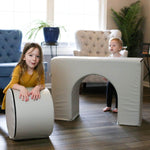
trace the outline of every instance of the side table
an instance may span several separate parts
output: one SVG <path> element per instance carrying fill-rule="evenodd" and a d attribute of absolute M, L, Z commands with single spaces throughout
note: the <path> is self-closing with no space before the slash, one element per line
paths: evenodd
<path fill-rule="evenodd" d="M 142 50 L 141 54 L 144 59 L 145 57 L 144 62 L 144 64 L 147 71 L 147 72 L 144 77 L 143 80 L 145 80 L 148 76 L 149 85 L 150 87 L 150 65 L 149 61 L 150 55 L 150 43 L 143 43 L 142 46 Z"/>
<path fill-rule="evenodd" d="M 57 42 L 55 43 L 49 43 L 43 42 L 42 41 L 41 46 L 49 46 L 50 47 L 50 51 L 51 57 L 52 58 L 56 56 L 57 56 L 57 49 L 58 43 Z M 56 49 L 53 49 L 54 48 Z"/>
<path fill-rule="evenodd" d="M 146 68 L 147 72 L 144 77 L 143 80 L 145 80 L 148 76 L 149 85 L 150 87 L 150 63 L 149 62 L 150 54 L 143 54 L 142 57 L 146 59 L 144 59 L 144 64 Z"/>

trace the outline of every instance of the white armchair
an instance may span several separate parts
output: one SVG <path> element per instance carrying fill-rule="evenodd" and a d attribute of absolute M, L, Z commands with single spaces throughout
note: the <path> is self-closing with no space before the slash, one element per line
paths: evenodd
<path fill-rule="evenodd" d="M 121 38 L 121 33 L 120 31 L 115 29 L 116 30 L 103 30 L 99 31 L 81 30 L 77 31 L 75 36 L 76 40 L 76 45 L 78 50 L 74 50 L 74 56 L 89 56 L 102 57 L 106 57 L 110 55 L 109 49 L 108 48 L 109 44 L 108 43 L 110 38 L 115 37 Z M 82 82 L 85 83 L 89 82 L 90 83 L 105 83 L 107 82 L 103 78 L 98 75 L 90 75 L 86 77 L 85 78 Z M 124 56 L 126 57 L 128 53 L 127 52 L 126 50 L 123 50 L 119 53 Z"/>

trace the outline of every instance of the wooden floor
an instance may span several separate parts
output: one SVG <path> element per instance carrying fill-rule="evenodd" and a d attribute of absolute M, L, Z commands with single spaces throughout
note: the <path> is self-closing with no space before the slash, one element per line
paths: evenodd
<path fill-rule="evenodd" d="M 52 133 L 49 138 L 45 139 L 28 140 L 20 141 L 14 141 L 9 139 L 7 131 L 5 116 L 4 114 L 0 114 L 0 150 L 43 150 L 146 150 L 150 149 L 150 89 L 144 87 L 143 106 L 143 119 L 142 126 L 138 127 L 126 126 L 120 126 L 116 124 L 117 118 L 117 114 L 110 112 L 103 112 L 102 109 L 105 105 L 106 100 L 105 99 L 105 89 L 100 87 L 96 89 L 92 88 L 93 89 L 89 88 L 80 95 L 80 116 L 75 120 L 71 122 L 61 121 L 55 121 L 54 128 Z"/>

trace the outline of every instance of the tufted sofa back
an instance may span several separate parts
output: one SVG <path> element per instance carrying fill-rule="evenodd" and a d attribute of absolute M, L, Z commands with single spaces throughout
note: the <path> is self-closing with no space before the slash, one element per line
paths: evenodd
<path fill-rule="evenodd" d="M 21 48 L 22 36 L 22 32 L 19 30 L 0 30 L 0 63 L 7 63 L 14 62 L 18 62 L 18 61 L 20 57 L 21 51 L 20 53 Z"/>
<path fill-rule="evenodd" d="M 118 30 L 108 30 L 96 31 L 84 30 L 80 30 L 76 32 L 76 40 L 77 48 L 81 51 L 74 51 L 74 55 L 77 56 L 108 56 L 110 53 L 108 47 L 109 46 L 108 43 L 110 38 L 115 37 L 121 38 L 121 32 Z"/>

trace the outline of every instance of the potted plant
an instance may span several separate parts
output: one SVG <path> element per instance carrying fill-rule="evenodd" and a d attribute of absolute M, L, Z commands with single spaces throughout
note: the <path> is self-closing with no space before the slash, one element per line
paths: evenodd
<path fill-rule="evenodd" d="M 140 53 L 141 47 L 143 40 L 143 26 L 144 18 L 145 17 L 141 16 L 141 12 L 140 1 L 136 1 L 138 2 L 132 3 L 129 7 L 125 7 L 120 10 L 120 12 L 116 12 L 115 10 L 111 9 L 112 13 L 113 16 L 112 16 L 115 22 L 122 34 L 122 39 L 125 46 L 127 46 L 128 52 L 128 56 L 131 57 L 137 57 Z"/>
<path fill-rule="evenodd" d="M 35 26 L 29 30 L 26 34 L 27 37 L 28 35 L 28 39 L 33 39 L 31 38 L 35 39 L 40 30 L 42 29 L 44 34 L 44 39 L 46 43 L 57 43 L 58 38 L 60 33 L 60 28 L 64 29 L 66 31 L 64 27 L 65 26 L 55 27 L 54 27 L 53 23 L 46 22 L 41 20 L 35 22 Z"/>

